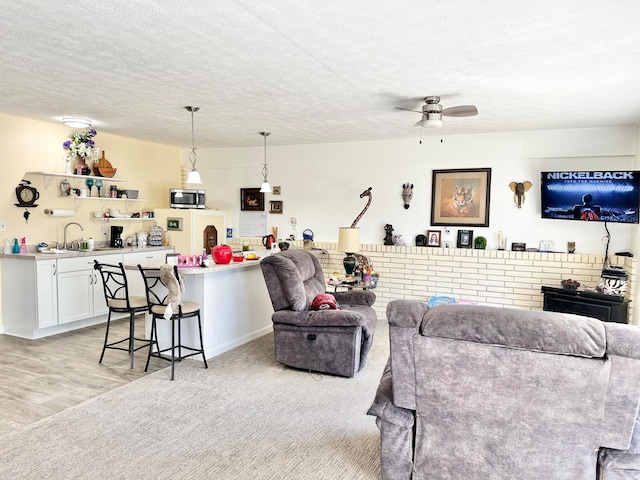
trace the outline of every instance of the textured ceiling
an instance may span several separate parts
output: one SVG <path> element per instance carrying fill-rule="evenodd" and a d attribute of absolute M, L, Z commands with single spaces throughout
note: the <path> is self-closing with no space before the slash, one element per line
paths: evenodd
<path fill-rule="evenodd" d="M 506 0 L 411 0 L 393 1 L 327 0 L 320 1 L 280 0 L 175 0 L 167 3 L 144 0 L 107 0 L 98 2 L 3 0 L 0 21 L 0 112 L 56 122 L 64 115 L 79 115 L 93 119 L 97 130 L 168 144 L 190 146 L 192 121 L 184 106 L 195 105 L 202 109 L 194 115 L 197 147 L 262 145 L 261 130 L 271 131 L 270 145 L 371 140 L 420 136 L 419 114 L 393 109 L 397 106 L 420 108 L 420 96 L 441 95 L 444 108 L 465 103 L 478 106 L 478 117 L 445 118 L 442 134 L 453 134 L 640 124 L 640 3 L 636 0 L 540 0 L 533 2 Z M 440 130 L 422 129 L 424 135 L 440 135 Z"/>

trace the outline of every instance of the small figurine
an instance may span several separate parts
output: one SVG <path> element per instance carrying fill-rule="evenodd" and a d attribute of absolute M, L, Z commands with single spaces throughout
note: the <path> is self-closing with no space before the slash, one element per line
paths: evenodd
<path fill-rule="evenodd" d="M 392 234 L 394 230 L 392 225 L 390 224 L 386 224 L 384 228 L 385 228 L 384 246 L 385 245 L 394 245 L 393 237 Z"/>

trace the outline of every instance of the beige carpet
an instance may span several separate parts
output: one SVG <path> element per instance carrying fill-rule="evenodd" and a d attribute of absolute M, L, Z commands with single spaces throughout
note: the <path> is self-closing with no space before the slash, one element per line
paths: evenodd
<path fill-rule="evenodd" d="M 380 320 L 366 367 L 353 379 L 308 373 L 285 367 L 274 361 L 272 334 L 268 335 L 211 360 L 207 371 L 200 362 L 189 360 L 176 366 L 176 381 L 170 382 L 168 369 L 162 370 L 11 433 L 0 437 L 0 478 L 27 479 L 175 479 L 377 479 L 379 475 L 379 437 L 374 418 L 366 415 L 388 356 L 388 335 L 385 320 Z"/>

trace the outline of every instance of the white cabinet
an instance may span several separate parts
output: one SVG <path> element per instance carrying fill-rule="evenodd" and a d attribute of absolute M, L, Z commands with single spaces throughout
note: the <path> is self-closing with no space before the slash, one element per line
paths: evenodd
<path fill-rule="evenodd" d="M 5 333 L 26 338 L 37 338 L 36 333 L 39 329 L 57 325 L 57 305 L 56 260 L 43 260 L 37 262 L 17 256 L 2 258 L 2 314 L 3 326 Z"/>
<path fill-rule="evenodd" d="M 151 250 L 141 249 L 138 250 L 123 249 L 122 253 L 98 252 L 60 257 L 56 255 L 8 255 L 0 254 L 0 263 L 2 271 L 2 326 L 6 334 L 32 339 L 39 338 L 105 322 L 108 309 L 105 302 L 102 280 L 98 271 L 94 271 L 94 260 L 104 263 L 117 264 L 122 261 L 125 266 L 134 266 L 133 270 L 127 270 L 127 277 L 133 280 L 132 294 L 145 296 L 141 275 L 135 267 L 139 264 L 157 266 L 165 263 L 166 255 L 174 250 L 167 248 L 155 249 Z"/>
<path fill-rule="evenodd" d="M 57 269 L 56 260 L 46 260 L 44 261 L 36 262 L 36 281 L 37 303 L 37 324 L 38 328 L 44 328 L 56 325 L 58 324 L 58 306 L 57 283 Z"/>
<path fill-rule="evenodd" d="M 84 256 L 73 258 L 59 259 L 57 263 L 58 273 L 58 323 L 62 324 L 107 314 L 108 310 L 105 301 L 102 281 L 98 272 L 94 270 L 94 259 L 102 263 L 117 264 L 122 261 L 122 254 L 108 254 L 96 256 Z"/>

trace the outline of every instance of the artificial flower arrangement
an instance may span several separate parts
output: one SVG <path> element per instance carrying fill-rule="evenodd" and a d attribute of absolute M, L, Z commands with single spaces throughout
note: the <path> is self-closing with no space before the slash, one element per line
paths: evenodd
<path fill-rule="evenodd" d="M 87 129 L 83 131 L 75 131 L 69 136 L 70 140 L 65 141 L 63 144 L 63 148 L 70 151 L 71 156 L 75 155 L 84 159 L 95 157 L 99 156 L 99 149 L 97 148 L 93 139 L 97 134 L 96 129 Z"/>

